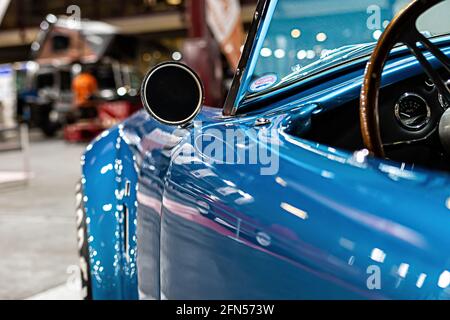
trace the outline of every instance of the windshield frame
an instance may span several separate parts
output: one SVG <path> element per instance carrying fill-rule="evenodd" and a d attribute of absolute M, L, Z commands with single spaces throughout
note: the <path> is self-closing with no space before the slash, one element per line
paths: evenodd
<path fill-rule="evenodd" d="M 258 47 L 262 47 L 264 39 L 267 32 L 271 22 L 273 13 L 279 0 L 258 0 L 252 24 L 247 37 L 238 67 L 234 76 L 232 84 L 224 105 L 223 112 L 223 116 L 234 116 L 245 96 L 246 89 L 248 86 L 252 72 L 256 65 L 255 53 Z"/>

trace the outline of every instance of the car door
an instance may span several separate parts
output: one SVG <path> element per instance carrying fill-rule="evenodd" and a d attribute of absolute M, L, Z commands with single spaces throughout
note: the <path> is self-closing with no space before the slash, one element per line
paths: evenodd
<path fill-rule="evenodd" d="M 194 126 L 172 153 L 162 197 L 160 247 L 161 297 L 171 299 L 345 299 L 385 298 L 415 299 L 424 298 L 449 298 L 445 288 L 449 285 L 449 258 L 445 251 L 450 242 L 448 222 L 450 186 L 448 176 L 409 168 L 404 165 L 370 158 L 363 152 L 350 153 L 297 138 L 286 129 L 291 113 L 283 112 L 275 115 L 268 113 L 245 117 L 208 121 Z M 211 149 L 220 145 L 224 146 L 224 153 L 232 152 L 234 157 L 218 159 Z M 257 162 L 241 161 L 244 154 L 257 156 Z M 227 139 L 227 132 L 234 135 L 235 139 Z M 261 116 L 266 120 L 261 125 Z"/>

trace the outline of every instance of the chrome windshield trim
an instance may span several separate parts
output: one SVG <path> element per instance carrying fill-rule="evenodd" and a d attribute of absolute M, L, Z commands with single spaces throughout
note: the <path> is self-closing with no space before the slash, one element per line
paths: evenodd
<path fill-rule="evenodd" d="M 241 57 L 237 70 L 233 79 L 232 85 L 224 105 L 223 112 L 223 116 L 231 116 L 236 114 L 237 108 L 244 96 L 242 88 L 246 88 L 250 72 L 256 65 L 256 61 L 250 61 L 250 59 L 257 48 L 262 46 L 265 37 L 264 30 L 267 32 L 272 16 L 270 12 L 273 14 L 274 9 L 279 1 L 277 0 L 258 0 L 258 1 L 254 17 Z M 248 62 L 252 62 L 252 65 L 248 66 Z"/>

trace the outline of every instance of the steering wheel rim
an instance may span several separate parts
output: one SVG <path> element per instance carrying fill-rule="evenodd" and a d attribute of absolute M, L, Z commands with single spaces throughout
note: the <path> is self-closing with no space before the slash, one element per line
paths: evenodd
<path fill-rule="evenodd" d="M 390 53 L 394 46 L 400 43 L 405 44 L 417 59 L 427 75 L 433 82 L 441 94 L 450 102 L 450 90 L 440 76 L 433 68 L 416 44 L 420 43 L 437 58 L 450 74 L 450 61 L 440 49 L 433 44 L 417 30 L 416 23 L 417 19 L 425 12 L 445 0 L 415 0 L 400 12 L 391 22 L 381 36 L 376 46 L 366 67 L 360 98 L 360 120 L 362 137 L 365 147 L 375 156 L 385 158 L 385 153 L 380 130 L 378 107 L 379 107 L 379 94 L 383 70 Z"/>

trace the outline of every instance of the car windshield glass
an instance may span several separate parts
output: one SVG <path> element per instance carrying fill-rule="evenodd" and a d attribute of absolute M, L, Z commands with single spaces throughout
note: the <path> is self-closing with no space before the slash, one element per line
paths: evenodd
<path fill-rule="evenodd" d="M 347 61 L 371 54 L 378 40 L 389 23 L 396 14 L 410 2 L 406 0 L 355 0 L 351 1 L 333 0 L 277 0 L 267 32 L 262 32 L 262 44 L 254 54 L 255 67 L 249 71 L 244 96 L 259 95 Z M 422 15 L 417 24 L 420 31 L 429 36 L 441 35 L 450 31 L 450 24 L 445 17 L 441 19 L 442 12 L 450 12 L 450 1 L 445 1 Z"/>

